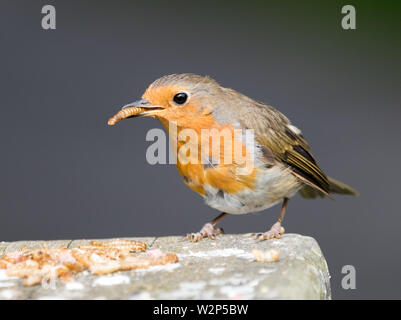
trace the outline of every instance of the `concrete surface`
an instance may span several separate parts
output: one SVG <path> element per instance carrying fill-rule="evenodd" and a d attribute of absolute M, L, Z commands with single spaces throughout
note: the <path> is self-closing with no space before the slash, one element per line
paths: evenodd
<path fill-rule="evenodd" d="M 95 276 L 86 271 L 75 276 L 73 282 L 65 284 L 58 281 L 52 286 L 44 286 L 23 287 L 23 280 L 6 277 L 4 270 L 0 270 L 0 299 L 331 299 L 329 271 L 324 257 L 317 243 L 313 238 L 294 234 L 286 234 L 280 239 L 265 241 L 258 241 L 252 238 L 250 234 L 218 236 L 216 240 L 205 239 L 197 243 L 190 243 L 184 237 L 130 238 L 148 243 L 149 248 L 159 248 L 166 252 L 176 253 L 179 258 L 179 263 L 162 266 L 155 266 L 148 269 L 114 273 L 106 276 Z M 23 247 L 37 248 L 46 243 L 48 247 L 66 246 L 71 248 L 85 243 L 89 240 L 62 240 L 58 241 L 23 241 L 10 243 L 0 242 L 0 255 L 17 250 Z M 276 262 L 256 262 L 251 254 L 252 249 L 268 250 L 273 248 L 280 249 L 280 259 Z"/>

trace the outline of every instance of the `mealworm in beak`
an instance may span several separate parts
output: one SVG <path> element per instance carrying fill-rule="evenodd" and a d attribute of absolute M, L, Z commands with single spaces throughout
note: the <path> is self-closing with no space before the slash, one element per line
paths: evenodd
<path fill-rule="evenodd" d="M 137 107 L 128 107 L 121 110 L 108 120 L 108 125 L 112 126 L 116 124 L 119 121 L 128 117 L 130 117 L 139 114 L 145 110 L 145 108 Z"/>

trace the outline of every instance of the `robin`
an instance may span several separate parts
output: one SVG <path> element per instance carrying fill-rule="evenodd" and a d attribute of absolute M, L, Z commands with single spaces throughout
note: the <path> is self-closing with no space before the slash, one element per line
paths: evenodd
<path fill-rule="evenodd" d="M 264 210 L 281 202 L 282 204 L 278 221 L 266 232 L 253 234 L 256 239 L 263 240 L 274 238 L 280 238 L 284 231 L 282 224 L 289 199 L 298 192 L 305 198 L 330 197 L 332 193 L 351 195 L 358 195 L 355 190 L 343 183 L 326 176 L 319 166 L 300 130 L 296 127 L 281 113 L 271 106 L 254 100 L 232 89 L 223 87 L 211 78 L 192 74 L 173 74 L 159 78 L 150 85 L 143 95 L 142 99 L 124 106 L 119 112 L 109 119 L 108 125 L 113 125 L 118 121 L 125 118 L 145 116 L 159 119 L 168 132 L 176 155 L 178 172 L 187 186 L 202 196 L 208 205 L 222 212 L 218 217 L 203 226 L 199 232 L 187 234 L 187 239 L 195 242 L 207 237 L 213 239 L 223 231 L 215 225 L 228 214 L 244 214 Z M 251 164 L 237 161 L 224 162 L 223 155 L 227 148 L 232 146 L 232 142 L 219 145 L 216 159 L 216 147 L 210 146 L 210 140 L 201 138 L 196 140 L 194 150 L 200 151 L 188 161 L 183 161 L 178 150 L 189 141 L 179 138 L 181 132 L 190 129 L 200 137 L 204 130 L 214 130 L 220 133 L 224 130 L 233 134 L 239 130 L 252 130 L 252 141 L 233 138 L 241 144 L 240 153 L 247 152 L 253 156 Z M 176 130 L 171 130 L 171 123 L 175 124 Z M 245 167 L 250 170 L 239 171 Z M 183 152 L 187 154 L 188 148 Z"/>

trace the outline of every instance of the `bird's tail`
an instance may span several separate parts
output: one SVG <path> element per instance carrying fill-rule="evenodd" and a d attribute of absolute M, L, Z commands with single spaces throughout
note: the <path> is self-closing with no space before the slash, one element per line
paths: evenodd
<path fill-rule="evenodd" d="M 331 193 L 335 193 L 340 194 L 357 196 L 359 195 L 357 191 L 349 186 L 341 182 L 330 177 L 328 177 L 330 194 Z"/>
<path fill-rule="evenodd" d="M 330 177 L 328 177 L 329 187 L 329 192 L 332 193 L 357 196 L 359 195 L 357 191 L 349 186 L 341 182 Z M 302 197 L 311 199 L 314 198 L 319 197 L 323 197 L 328 194 L 326 194 L 308 185 L 305 185 L 299 192 Z"/>

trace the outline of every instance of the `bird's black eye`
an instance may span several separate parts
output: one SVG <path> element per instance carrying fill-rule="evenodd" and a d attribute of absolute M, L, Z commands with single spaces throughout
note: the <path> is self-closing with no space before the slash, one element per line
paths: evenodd
<path fill-rule="evenodd" d="M 175 95 L 173 99 L 175 103 L 180 105 L 184 104 L 187 100 L 188 96 L 186 93 L 182 92 L 180 92 Z"/>

